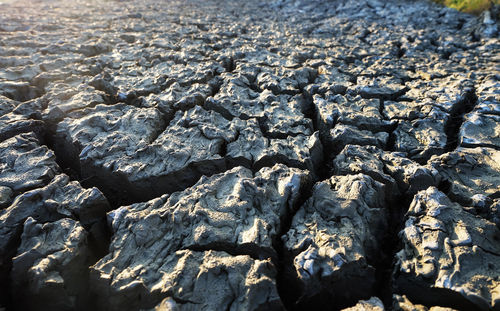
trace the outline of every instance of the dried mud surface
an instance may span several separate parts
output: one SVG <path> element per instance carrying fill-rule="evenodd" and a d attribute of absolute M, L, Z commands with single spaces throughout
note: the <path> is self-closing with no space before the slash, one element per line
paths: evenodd
<path fill-rule="evenodd" d="M 228 1 L 224 0 L 142 1 L 0 1 L 0 310 L 364 310 L 500 310 L 500 114 L 499 29 L 492 13 L 474 17 L 426 1 L 330 0 Z"/>

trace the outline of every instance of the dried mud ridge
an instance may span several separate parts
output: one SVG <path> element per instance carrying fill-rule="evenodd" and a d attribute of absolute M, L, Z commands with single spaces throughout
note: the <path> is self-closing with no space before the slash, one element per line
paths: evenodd
<path fill-rule="evenodd" d="M 428 310 L 438 306 L 463 310 L 500 310 L 500 87 L 498 26 L 489 13 L 478 18 L 422 1 L 333 1 L 302 0 L 270 1 L 57 1 L 41 0 L 0 4 L 0 309 L 15 310 L 333 310 Z"/>

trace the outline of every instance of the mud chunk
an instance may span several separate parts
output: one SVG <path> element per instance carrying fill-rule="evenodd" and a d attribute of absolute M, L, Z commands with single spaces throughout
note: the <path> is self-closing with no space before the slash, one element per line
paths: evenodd
<path fill-rule="evenodd" d="M 259 169 L 264 166 L 271 166 L 277 163 L 283 163 L 290 166 L 305 169 L 314 172 L 316 168 L 322 160 L 322 145 L 317 132 L 310 136 L 300 134 L 296 136 L 289 136 L 284 139 L 267 139 L 262 133 L 257 123 L 253 118 L 246 122 L 246 128 L 241 129 L 237 140 L 231 143 L 227 147 L 227 156 L 232 162 Z"/>
<path fill-rule="evenodd" d="M 261 121 L 265 132 L 265 137 L 276 138 L 287 138 L 287 136 L 296 136 L 301 135 L 310 136 L 313 132 L 313 123 L 311 119 L 305 117 L 303 113 L 306 105 L 302 96 L 294 96 L 288 101 L 272 101 L 262 116 Z"/>
<path fill-rule="evenodd" d="M 447 137 L 445 133 L 445 120 L 425 119 L 418 119 L 411 122 L 401 121 L 394 132 L 395 138 L 395 150 L 398 151 L 406 152 L 410 158 L 418 162 L 425 162 L 433 155 L 438 155 L 443 153 L 445 149 L 447 141 Z"/>
<path fill-rule="evenodd" d="M 436 169 L 428 165 L 422 165 L 405 157 L 401 154 L 396 152 L 386 153 L 382 154 L 382 159 L 385 165 L 385 171 L 393 177 L 397 181 L 400 191 L 409 195 L 415 195 L 419 190 L 424 190 L 431 186 L 437 186 L 441 181 L 441 176 Z"/>
<path fill-rule="evenodd" d="M 11 188 L 4 186 L 0 186 L 0 208 L 4 208 L 7 207 L 12 200 L 13 192 Z"/>
<path fill-rule="evenodd" d="M 31 118 L 30 117 L 14 113 L 8 113 L 0 117 L 0 142 L 4 141 L 19 134 L 24 133 L 34 133 L 39 140 L 43 139 L 45 132 L 45 125 L 43 121 Z"/>
<path fill-rule="evenodd" d="M 379 298 L 375 297 L 371 297 L 370 299 L 366 300 L 362 300 L 358 302 L 355 306 L 348 308 L 343 309 L 343 311 L 381 311 L 385 310 L 384 306 L 382 302 Z"/>
<path fill-rule="evenodd" d="M 399 192 L 396 181 L 389 175 L 385 173 L 385 166 L 382 157 L 384 153 L 383 151 L 373 146 L 346 145 L 333 161 L 334 169 L 334 174 L 337 175 L 357 174 L 362 173 L 368 175 L 373 178 L 373 179 L 386 185 L 386 189 L 388 192 L 389 197 L 396 196 Z"/>
<path fill-rule="evenodd" d="M 499 299 L 498 294 L 498 287 L 500 283 L 500 276 L 498 267 L 500 248 L 497 242 L 500 237 L 500 230 L 493 223 L 472 215 L 464 210 L 460 205 L 453 203 L 441 192 L 433 187 L 416 194 L 406 217 L 405 227 L 400 234 L 404 247 L 396 256 L 398 261 L 395 270 L 396 283 L 399 291 L 405 294 L 414 301 L 428 305 L 443 305 L 458 308 L 468 308 L 485 310 L 498 308 Z"/>
<path fill-rule="evenodd" d="M 397 98 L 403 94 L 407 91 L 407 87 L 403 84 L 401 80 L 393 77 L 384 76 L 372 77 L 366 77 L 362 76 L 357 78 L 357 84 L 355 88 L 356 92 L 364 98 L 375 98 L 391 100 Z"/>
<path fill-rule="evenodd" d="M 0 186 L 9 187 L 15 195 L 33 189 L 46 186 L 60 170 L 55 161 L 55 154 L 45 146 L 40 146 L 39 141 L 33 133 L 24 133 L 8 139 L 0 144 Z"/>
<path fill-rule="evenodd" d="M 389 134 L 385 132 L 372 133 L 372 132 L 365 130 L 360 130 L 355 127 L 347 125 L 338 124 L 334 128 L 329 131 L 329 135 L 327 138 L 327 143 L 326 148 L 330 148 L 331 150 L 340 151 L 345 146 L 349 144 L 366 146 L 368 145 L 372 145 L 382 149 L 386 146 L 389 136 Z"/>
<path fill-rule="evenodd" d="M 447 183 L 447 195 L 454 200 L 465 206 L 472 206 L 489 205 L 492 199 L 500 197 L 500 190 L 498 186 L 500 183 L 500 151 L 488 148 L 481 148 L 459 148 L 455 151 L 431 158 L 429 164 L 432 168 L 436 169 Z"/>
<path fill-rule="evenodd" d="M 404 96 L 416 102 L 423 102 L 425 103 L 430 101 L 444 112 L 450 113 L 464 103 L 474 86 L 473 82 L 462 74 L 453 74 L 445 77 L 428 81 L 417 80 L 406 82 L 406 84 L 410 89 Z"/>
<path fill-rule="evenodd" d="M 163 286 L 169 286 L 169 278 L 164 276 L 172 269 L 164 264 L 176 250 L 187 249 L 199 251 L 210 249 L 223 250 L 230 253 L 249 254 L 254 258 L 275 258 L 276 254 L 273 246 L 281 229 L 283 220 L 296 207 L 300 194 L 310 181 L 307 172 L 277 165 L 272 168 L 263 168 L 254 175 L 250 170 L 241 167 L 235 168 L 225 173 L 203 178 L 195 185 L 181 192 L 174 193 L 170 196 L 166 195 L 148 202 L 121 207 L 108 214 L 113 237 L 108 254 L 93 267 L 96 282 L 101 289 L 98 294 L 113 308 L 119 309 L 130 302 L 127 297 L 136 297 L 141 294 L 142 299 L 131 302 L 139 307 L 150 307 L 149 304 L 158 304 L 164 297 L 157 295 Z"/>
<path fill-rule="evenodd" d="M 389 119 L 394 120 L 403 120 L 412 121 L 416 119 L 423 119 L 448 120 L 449 115 L 431 102 L 406 102 L 402 101 L 398 102 L 392 101 L 384 101 L 384 113 Z"/>
<path fill-rule="evenodd" d="M 318 69 L 318 74 L 314 82 L 317 87 L 316 91 L 320 94 L 324 94 L 328 92 L 332 94 L 345 94 L 348 88 L 353 85 L 351 76 L 344 73 L 339 70 L 339 69 L 332 66 L 320 66 Z"/>
<path fill-rule="evenodd" d="M 158 311 L 187 310 L 199 309 L 214 310 L 225 310 L 233 308 L 241 310 L 283 310 L 282 304 L 277 291 L 275 278 L 276 271 L 272 263 L 268 260 L 256 260 L 244 255 L 232 256 L 224 252 L 216 251 L 195 252 L 188 250 L 182 250 L 169 255 L 162 266 L 162 277 L 165 281 L 162 287 L 157 286 L 154 290 L 157 297 L 166 297 L 153 310 Z M 113 304 L 110 304 L 110 310 L 121 310 L 115 308 Z M 129 299 L 135 297 L 130 295 Z"/>
<path fill-rule="evenodd" d="M 64 142 L 56 150 L 70 157 L 68 165 L 74 160 L 77 164 L 76 170 L 80 172 L 82 176 L 101 188 L 113 202 L 132 202 L 142 201 L 183 189 L 193 184 L 203 175 L 209 176 L 234 166 L 243 165 L 257 169 L 277 163 L 284 163 L 297 167 L 313 170 L 315 164 L 321 161 L 322 151 L 318 135 L 307 136 L 301 135 L 289 136 L 285 139 L 268 139 L 264 137 L 256 120 L 252 119 L 245 121 L 235 118 L 229 121 L 216 112 L 206 110 L 198 105 L 187 111 L 178 111 L 166 127 L 159 111 L 153 108 L 138 108 L 119 104 L 112 106 L 97 105 L 94 109 L 77 111 L 58 125 L 56 140 Z"/>
<path fill-rule="evenodd" d="M 380 240 L 386 228 L 386 217 L 384 193 L 384 185 L 363 174 L 356 175 L 335 176 L 314 186 L 312 195 L 293 218 L 291 228 L 283 238 L 286 252 L 297 281 L 295 294 L 298 299 L 297 304 L 304 307 L 308 305 L 314 306 L 318 303 L 328 303 L 333 306 L 344 307 L 355 304 L 359 299 L 369 298 L 375 286 L 374 269 L 369 263 L 378 255 Z"/>
<path fill-rule="evenodd" d="M 314 95 L 314 102 L 316 114 L 316 121 L 320 130 L 326 131 L 332 128 L 335 124 L 339 123 L 345 125 L 354 126 L 361 130 L 368 130 L 374 132 L 386 130 L 390 128 L 390 123 L 384 120 L 380 113 L 380 101 L 377 99 L 364 99 L 359 96 L 353 97 L 349 95 L 331 95 L 327 93 L 324 98 L 318 95 Z"/>
<path fill-rule="evenodd" d="M 419 304 L 414 304 L 404 295 L 400 296 L 395 294 L 394 296 L 393 294 L 393 304 L 392 306 L 393 310 L 398 311 L 452 311 L 457 310 L 451 308 L 435 306 L 428 308 L 426 306 Z"/>
<path fill-rule="evenodd" d="M 441 180 L 438 171 L 432 168 L 421 165 L 405 157 L 400 153 L 383 151 L 373 146 L 367 146 L 347 145 L 333 161 L 335 174 L 340 174 L 342 175 L 363 173 L 386 185 L 387 195 L 388 199 L 397 197 L 400 194 L 412 195 L 431 186 L 437 186 Z"/>
<path fill-rule="evenodd" d="M 11 258 L 15 255 L 17 242 L 21 236 L 23 223 L 29 218 L 34 222 L 40 223 L 53 222 L 63 218 L 80 219 L 79 226 L 82 225 L 89 229 L 103 218 L 109 209 L 109 205 L 106 199 L 97 188 L 85 189 L 80 186 L 78 182 L 71 182 L 68 176 L 64 175 L 57 175 L 47 186 L 26 192 L 24 194 L 17 196 L 10 206 L 0 212 L 0 261 L 2 269 L 0 271 L 0 279 L 5 280 L 11 265 Z"/>
<path fill-rule="evenodd" d="M 83 309 L 88 302 L 87 291 L 88 270 L 87 266 L 91 256 L 87 241 L 87 233 L 77 221 L 66 218 L 50 223 L 39 223 L 31 217 L 25 221 L 17 256 L 13 258 L 13 263 L 11 275 L 14 297 L 17 301 L 16 306 L 21 307 L 26 310 L 39 310 L 40 305 L 55 310 L 68 310 Z"/>
<path fill-rule="evenodd" d="M 464 147 L 476 147 L 481 146 L 500 149 L 500 116 L 496 115 L 490 115 L 475 113 L 470 113 L 465 116 L 465 119 L 460 129 L 459 136 L 460 145 Z"/>

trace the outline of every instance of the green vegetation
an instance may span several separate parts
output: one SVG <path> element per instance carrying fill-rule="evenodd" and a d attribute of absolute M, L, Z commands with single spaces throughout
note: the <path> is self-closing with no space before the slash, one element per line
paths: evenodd
<path fill-rule="evenodd" d="M 493 4 L 500 4 L 500 0 L 434 0 L 434 1 L 456 9 L 465 12 L 471 13 L 478 14 L 485 10 L 489 9 Z"/>

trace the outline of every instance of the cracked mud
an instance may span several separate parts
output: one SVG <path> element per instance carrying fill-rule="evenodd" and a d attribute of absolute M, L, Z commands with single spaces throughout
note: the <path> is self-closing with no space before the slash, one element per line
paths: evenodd
<path fill-rule="evenodd" d="M 328 0 L 227 1 L 223 0 L 150 1 L 24 0 L 0 2 L 0 310 L 386 310 L 500 310 L 500 116 L 499 27 L 491 14 L 474 17 L 426 1 Z"/>

